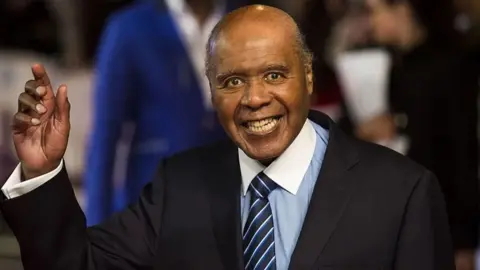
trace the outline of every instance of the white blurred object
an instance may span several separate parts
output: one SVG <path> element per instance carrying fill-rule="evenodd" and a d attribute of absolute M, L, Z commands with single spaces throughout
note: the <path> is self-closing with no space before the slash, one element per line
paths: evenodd
<path fill-rule="evenodd" d="M 389 76 L 391 65 L 391 60 L 390 56 L 385 50 L 377 49 L 367 49 L 369 50 L 352 51 L 340 53 L 334 60 L 334 64 L 339 81 L 341 85 L 345 102 L 354 123 L 358 124 L 371 119 L 374 117 L 388 112 L 388 103 L 387 98 L 389 83 Z M 398 136 L 390 141 L 379 141 L 377 143 L 390 148 L 400 153 L 405 154 L 408 148 L 408 139 L 402 136 Z"/>
<path fill-rule="evenodd" d="M 359 123 L 370 119 L 373 117 L 388 111 L 387 94 L 391 61 L 388 53 L 382 50 L 373 49 L 371 50 L 366 50 L 350 52 L 345 52 L 338 55 L 335 60 L 335 66 L 342 89 L 346 104 L 355 123 Z"/>

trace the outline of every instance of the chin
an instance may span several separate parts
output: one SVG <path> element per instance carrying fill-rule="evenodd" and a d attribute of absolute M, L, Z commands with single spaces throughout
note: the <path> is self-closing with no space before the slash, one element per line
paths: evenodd
<path fill-rule="evenodd" d="M 270 163 L 281 155 L 285 150 L 288 146 L 286 145 L 284 146 L 274 147 L 270 147 L 267 149 L 258 148 L 254 148 L 253 151 L 248 151 L 253 149 L 249 148 L 247 148 L 245 152 L 249 157 L 258 161 L 264 164 L 266 163 L 268 164 Z"/>

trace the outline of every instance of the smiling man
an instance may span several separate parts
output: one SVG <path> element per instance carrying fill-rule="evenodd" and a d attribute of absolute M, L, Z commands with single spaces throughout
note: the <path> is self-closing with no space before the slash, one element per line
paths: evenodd
<path fill-rule="evenodd" d="M 311 56 L 293 20 L 279 9 L 258 5 L 241 8 L 227 15 L 214 29 L 208 44 L 206 70 L 219 119 L 231 140 L 176 155 L 161 162 L 157 174 L 137 202 L 99 226 L 86 228 L 84 216 L 75 199 L 63 162 L 70 126 L 66 86 L 60 86 L 55 97 L 45 70 L 39 64 L 32 67 L 35 79 L 26 83 L 25 92 L 19 96 L 19 110 L 15 116 L 13 136 L 20 164 L 2 188 L 4 199 L 0 206 L 20 245 L 25 269 L 70 269 L 74 270 L 127 269 L 359 269 L 393 269 L 426 270 L 453 269 L 453 255 L 444 202 L 435 177 L 417 164 L 387 149 L 350 138 L 343 134 L 327 116 L 309 111 L 308 107 L 312 86 Z"/>
<path fill-rule="evenodd" d="M 266 164 L 281 155 L 297 136 L 304 125 L 308 114 L 309 100 L 313 85 L 312 81 L 311 56 L 306 48 L 294 22 L 287 14 L 264 6 L 255 6 L 232 13 L 219 23 L 213 31 L 207 49 L 210 58 L 207 62 L 206 69 L 213 93 L 213 102 L 223 126 L 234 142 L 249 156 Z"/>

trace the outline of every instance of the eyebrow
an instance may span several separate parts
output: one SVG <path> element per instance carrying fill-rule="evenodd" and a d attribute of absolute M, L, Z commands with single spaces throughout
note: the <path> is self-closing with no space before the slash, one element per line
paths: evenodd
<path fill-rule="evenodd" d="M 289 73 L 290 71 L 290 70 L 286 65 L 282 64 L 271 64 L 273 65 L 268 65 L 263 71 L 262 73 L 265 73 L 271 71 L 278 71 L 286 73 Z"/>
<path fill-rule="evenodd" d="M 217 75 L 216 78 L 218 82 L 222 82 L 223 81 L 229 77 L 234 76 L 246 76 L 247 73 L 246 70 L 234 70 L 232 69 Z M 261 73 L 265 73 L 273 71 L 277 71 L 285 73 L 289 73 L 291 71 L 290 70 L 286 65 L 282 64 L 273 64 L 267 66 L 261 70 Z"/>

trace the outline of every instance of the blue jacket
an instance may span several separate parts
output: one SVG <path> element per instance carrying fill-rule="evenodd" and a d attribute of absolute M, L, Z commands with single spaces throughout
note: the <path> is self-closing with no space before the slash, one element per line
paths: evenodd
<path fill-rule="evenodd" d="M 187 52 L 182 43 L 167 9 L 156 1 L 138 1 L 110 18 L 103 36 L 99 50 L 96 69 L 96 81 L 93 100 L 95 109 L 91 135 L 89 142 L 84 179 L 87 193 L 87 221 L 89 225 L 96 224 L 127 204 L 135 201 L 142 188 L 154 175 L 156 166 L 161 159 L 183 150 L 211 142 L 225 136 L 213 113 L 204 108 L 201 90 Z M 117 154 L 117 145 L 121 139 L 122 127 L 127 123 L 134 123 L 134 131 L 128 140 L 130 147 L 126 168 L 126 176 L 122 174 L 124 185 L 115 191 L 113 182 L 114 166 Z"/>

